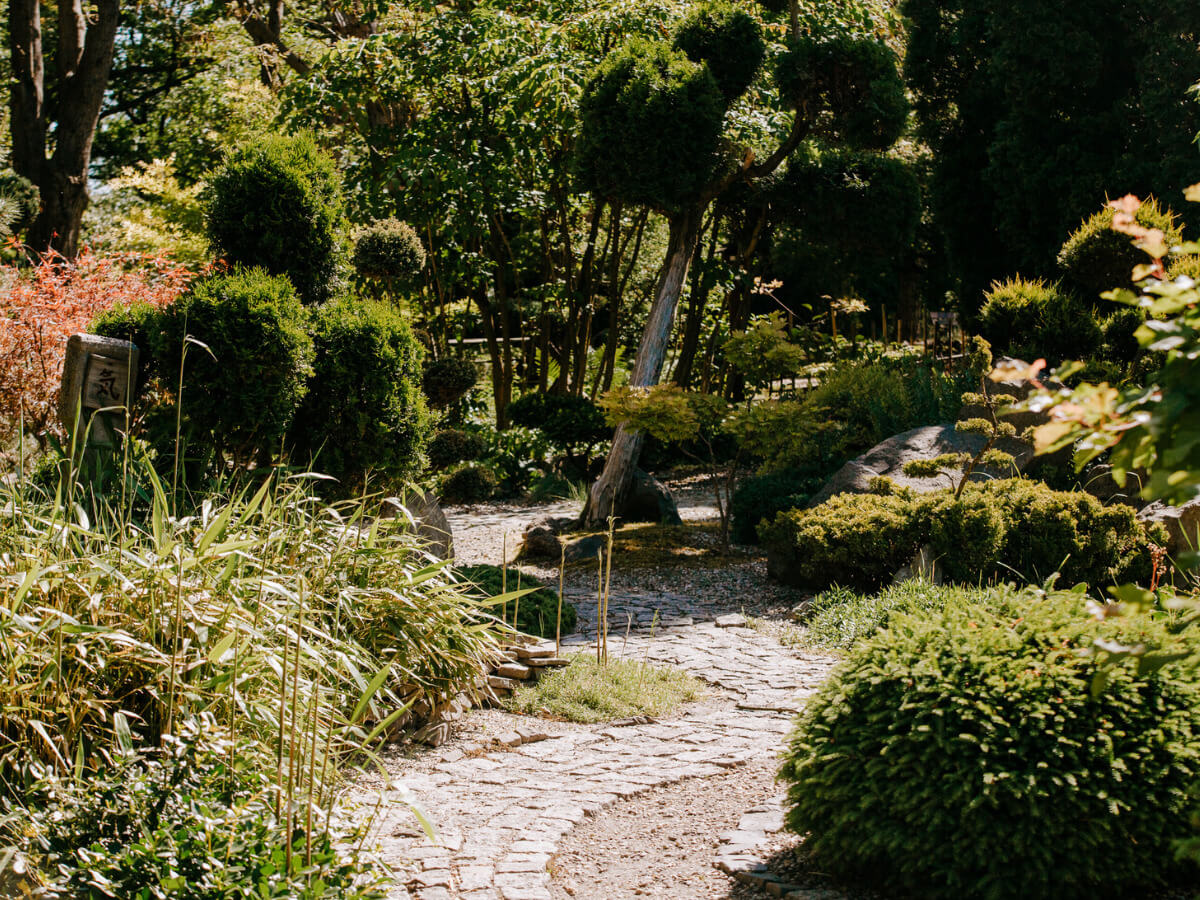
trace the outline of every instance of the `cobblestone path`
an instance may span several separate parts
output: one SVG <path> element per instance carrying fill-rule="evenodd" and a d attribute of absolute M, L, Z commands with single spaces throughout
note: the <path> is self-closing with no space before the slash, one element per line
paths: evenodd
<path fill-rule="evenodd" d="M 528 719 L 530 729 L 503 736 L 488 746 L 434 750 L 417 761 L 395 762 L 392 774 L 418 801 L 437 828 L 437 841 L 426 839 L 398 795 L 387 804 L 381 832 L 386 857 L 399 876 L 393 898 L 497 900 L 551 900 L 548 866 L 561 839 L 581 820 L 620 800 L 684 778 L 717 777 L 749 761 L 777 755 L 798 701 L 815 691 L 834 661 L 821 655 L 795 655 L 766 636 L 742 626 L 740 616 L 662 618 L 653 628 L 636 628 L 646 617 L 638 615 L 626 640 L 627 610 L 638 612 L 662 599 L 656 597 L 612 598 L 615 631 L 609 638 L 610 653 L 683 668 L 711 686 L 711 695 L 670 720 L 617 723 L 604 727 L 556 727 L 551 735 L 539 733 L 537 719 Z M 739 849 L 736 839 L 722 846 L 722 858 L 736 866 Z M 577 635 L 573 642 L 582 647 L 585 638 Z M 747 834 L 748 852 L 754 836 Z"/>

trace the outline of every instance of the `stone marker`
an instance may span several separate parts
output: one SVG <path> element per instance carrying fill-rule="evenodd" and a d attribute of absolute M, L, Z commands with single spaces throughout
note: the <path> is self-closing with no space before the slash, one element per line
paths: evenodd
<path fill-rule="evenodd" d="M 76 333 L 68 339 L 59 399 L 59 418 L 69 434 L 74 436 L 77 423 L 80 439 L 86 433 L 89 447 L 117 447 L 125 425 L 127 403 L 135 390 L 139 356 L 139 349 L 131 342 L 88 334 Z"/>

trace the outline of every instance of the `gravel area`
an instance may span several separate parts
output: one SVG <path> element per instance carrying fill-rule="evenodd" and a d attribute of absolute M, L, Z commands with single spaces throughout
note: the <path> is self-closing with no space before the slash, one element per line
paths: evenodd
<path fill-rule="evenodd" d="M 627 800 L 575 828 L 564 840 L 551 866 L 554 900 L 609 900 L 616 897 L 691 898 L 702 900 L 760 897 L 756 887 L 738 883 L 712 865 L 721 833 L 735 828 L 745 808 L 768 798 L 779 789 L 774 781 L 775 761 L 757 760 L 727 775 L 685 781 Z"/>

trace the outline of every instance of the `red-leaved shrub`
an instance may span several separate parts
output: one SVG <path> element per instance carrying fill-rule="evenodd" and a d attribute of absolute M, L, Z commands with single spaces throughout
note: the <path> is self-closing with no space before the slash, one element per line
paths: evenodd
<path fill-rule="evenodd" d="M 0 266 L 0 445 L 10 443 L 22 423 L 25 433 L 34 435 L 44 444 L 47 435 L 60 430 L 55 415 L 67 337 L 84 329 L 98 313 L 120 303 L 144 302 L 159 306 L 169 304 L 185 290 L 195 273 L 166 256 L 130 253 L 98 255 L 87 249 L 72 261 L 52 252 L 43 256 L 32 267 Z"/>

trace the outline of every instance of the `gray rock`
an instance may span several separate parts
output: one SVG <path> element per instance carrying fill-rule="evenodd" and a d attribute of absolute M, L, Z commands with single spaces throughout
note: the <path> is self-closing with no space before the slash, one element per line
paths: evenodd
<path fill-rule="evenodd" d="M 432 747 L 439 747 L 449 739 L 451 732 L 449 722 L 441 721 L 427 725 L 414 732 L 412 738 L 415 742 L 425 744 Z"/>
<path fill-rule="evenodd" d="M 893 578 L 893 586 L 910 581 L 920 579 L 932 584 L 939 585 L 943 583 L 944 579 L 943 572 L 938 560 L 933 554 L 932 546 L 926 545 L 919 549 L 910 563 L 899 570 Z"/>
<path fill-rule="evenodd" d="M 533 525 L 523 535 L 521 547 L 518 553 L 518 558 L 525 559 L 559 559 L 560 551 L 559 536 L 552 528 L 546 525 Z"/>
<path fill-rule="evenodd" d="M 414 527 L 416 534 L 425 541 L 427 551 L 441 560 L 451 560 L 454 555 L 453 536 L 450 524 L 435 495 L 427 491 L 423 491 L 384 500 L 380 514 L 382 518 L 406 518 Z"/>
<path fill-rule="evenodd" d="M 1148 505 L 1138 513 L 1138 519 L 1145 524 L 1160 524 L 1166 529 L 1168 537 L 1167 550 L 1172 557 L 1176 557 L 1181 553 L 1200 550 L 1200 499 L 1188 502 L 1182 506 L 1171 506 L 1161 501 L 1156 501 Z"/>
<path fill-rule="evenodd" d="M 747 618 L 743 615 L 739 613 L 733 613 L 729 614 L 716 616 L 715 623 L 718 628 L 743 627 L 747 626 Z"/>
<path fill-rule="evenodd" d="M 629 494 L 616 512 L 617 517 L 624 522 L 654 522 L 662 524 L 674 525 L 683 524 L 676 503 L 669 490 L 660 482 L 644 471 L 637 469 L 634 474 Z"/>
<path fill-rule="evenodd" d="M 567 545 L 565 558 L 568 563 L 587 561 L 594 561 L 599 553 L 603 552 L 607 545 L 607 539 L 605 535 L 590 535 L 571 542 Z"/>
<path fill-rule="evenodd" d="M 808 506 L 815 507 L 838 493 L 866 493 L 873 478 L 883 476 L 890 478 L 900 486 L 910 488 L 920 494 L 955 486 L 961 477 L 961 470 L 948 470 L 945 474 L 930 478 L 914 478 L 904 474 L 903 466 L 910 461 L 923 460 L 950 453 L 977 453 L 987 441 L 982 435 L 957 432 L 953 423 L 920 427 L 888 439 L 858 458 L 848 463 L 832 477 L 825 487 L 810 499 Z M 1032 448 L 1024 442 L 1006 439 L 998 442 L 996 448 L 1014 455 L 1018 471 L 1024 470 L 1032 458 Z M 978 467 L 972 475 L 973 482 L 1008 476 L 1014 473 Z"/>
<path fill-rule="evenodd" d="M 1092 463 L 1080 475 L 1080 482 L 1083 489 L 1106 505 L 1120 503 L 1140 509 L 1146 506 L 1146 501 L 1139 496 L 1145 473 L 1130 472 L 1123 487 L 1118 485 L 1112 476 L 1112 466 L 1106 463 Z"/>

